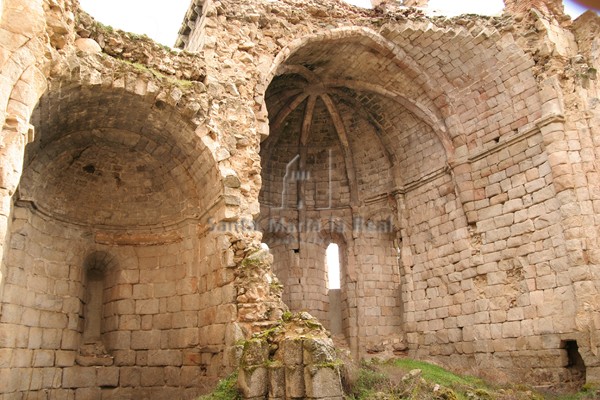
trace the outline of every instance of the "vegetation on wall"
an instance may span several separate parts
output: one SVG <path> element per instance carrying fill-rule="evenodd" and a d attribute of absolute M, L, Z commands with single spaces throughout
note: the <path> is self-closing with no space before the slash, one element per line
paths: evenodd
<path fill-rule="evenodd" d="M 242 398 L 240 393 L 237 387 L 237 373 L 234 373 L 225 378 L 220 381 L 217 386 L 213 392 L 205 396 L 201 396 L 198 400 L 239 400 Z"/>

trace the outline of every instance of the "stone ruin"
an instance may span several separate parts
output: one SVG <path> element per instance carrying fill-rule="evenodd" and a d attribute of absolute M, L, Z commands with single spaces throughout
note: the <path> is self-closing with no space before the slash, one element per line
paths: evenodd
<path fill-rule="evenodd" d="M 239 368 L 239 385 L 247 399 L 341 398 L 340 365 L 333 347 L 346 348 L 355 358 L 409 356 L 504 380 L 546 385 L 600 381 L 600 96 L 597 75 L 600 53 L 600 18 L 590 11 L 571 22 L 558 0 L 508 1 L 502 17 L 427 18 L 421 10 L 384 1 L 373 9 L 359 9 L 335 0 L 192 0 L 173 51 L 142 37 L 105 27 L 80 10 L 76 0 L 0 0 L 0 196 L 0 399 L 192 399 L 212 388 L 217 379 Z M 328 288 L 325 252 L 332 242 L 340 247 L 340 289 Z"/>

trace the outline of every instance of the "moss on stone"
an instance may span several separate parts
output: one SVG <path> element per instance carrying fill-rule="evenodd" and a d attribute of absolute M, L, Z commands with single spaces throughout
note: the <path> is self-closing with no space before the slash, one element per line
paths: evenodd
<path fill-rule="evenodd" d="M 314 367 L 319 368 L 323 368 L 338 369 L 342 367 L 343 367 L 344 363 L 340 360 L 335 360 L 335 361 L 313 364 Z"/>
<path fill-rule="evenodd" d="M 289 311 L 285 311 L 282 316 L 282 320 L 285 322 L 289 322 L 293 317 L 293 313 Z"/>
<path fill-rule="evenodd" d="M 194 86 L 194 82 L 186 80 L 178 79 L 170 77 L 158 71 L 143 64 L 122 59 L 117 59 L 120 61 L 132 67 L 137 71 L 142 72 L 140 73 L 150 74 L 161 81 L 165 81 L 170 84 L 178 87 L 183 90 L 189 90 Z"/>

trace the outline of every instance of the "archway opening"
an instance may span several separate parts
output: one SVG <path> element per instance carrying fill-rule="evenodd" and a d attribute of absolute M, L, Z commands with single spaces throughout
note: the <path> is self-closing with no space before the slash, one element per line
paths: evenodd
<path fill-rule="evenodd" d="M 199 316 L 211 314 L 218 305 L 207 301 L 210 291 L 222 289 L 204 284 L 220 264 L 196 262 L 213 251 L 211 237 L 199 235 L 196 228 L 204 213 L 217 203 L 222 193 L 219 175 L 209 151 L 195 135 L 195 125 L 154 95 L 137 95 L 120 88 L 67 84 L 61 87 L 53 81 L 54 87 L 41 98 L 31 117 L 36 140 L 26 147 L 21 181 L 13 199 L 12 220 L 5 259 L 12 310 L 22 319 L 2 320 L 4 332 L 21 332 L 20 344 L 13 351 L 14 356 L 24 359 L 33 351 L 43 353 L 44 361 L 35 362 L 45 375 L 83 376 L 63 381 L 64 396 L 81 387 L 94 398 L 105 397 L 103 390 L 119 386 L 124 391 L 146 388 L 156 393 L 181 389 L 179 383 L 165 378 L 128 380 L 123 370 L 135 366 L 141 375 L 151 376 L 153 370 L 170 368 L 178 377 L 184 369 L 183 355 L 214 344 L 207 354 L 196 355 L 194 386 L 191 390 L 201 395 L 204 384 L 219 376 L 225 363 L 220 350 L 226 345 L 205 333 L 216 321 Z M 48 386 L 29 388 L 33 391 L 57 388 L 51 381 Z M 27 368 L 15 371 L 26 382 Z M 110 366 L 113 370 L 98 372 L 94 369 Z"/>
<path fill-rule="evenodd" d="M 397 223 L 399 204 L 407 192 L 419 188 L 424 178 L 444 173 L 446 166 L 446 147 L 434 127 L 440 119 L 438 111 L 406 58 L 399 61 L 392 50 L 386 48 L 383 39 L 365 35 L 360 30 L 336 32 L 330 36 L 306 40 L 288 56 L 279 67 L 265 94 L 271 133 L 261 144 L 262 177 L 260 226 L 268 240 L 274 256 L 274 269 L 284 285 L 284 299 L 293 311 L 305 310 L 315 314 L 330 329 L 341 320 L 341 330 L 352 350 L 360 354 L 393 352 L 392 344 L 401 342 L 403 336 L 400 277 L 398 267 L 398 256 L 394 242 L 400 236 Z M 326 260 L 327 246 L 333 242 L 338 243 L 342 273 L 338 302 L 330 300 L 338 284 L 324 280 L 330 274 Z"/>
<path fill-rule="evenodd" d="M 566 354 L 566 376 L 563 383 L 567 385 L 571 389 L 575 391 L 580 390 L 586 382 L 586 368 L 585 363 L 579 351 L 579 347 L 576 340 L 565 340 L 561 342 L 561 348 L 565 350 Z"/>

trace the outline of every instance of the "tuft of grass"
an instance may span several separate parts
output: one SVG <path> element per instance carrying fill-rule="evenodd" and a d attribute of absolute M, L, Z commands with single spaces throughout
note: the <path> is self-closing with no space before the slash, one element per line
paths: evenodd
<path fill-rule="evenodd" d="M 198 400 L 242 400 L 241 394 L 237 387 L 237 373 L 234 373 L 226 378 L 222 379 L 218 384 L 214 391 L 210 394 L 199 397 Z"/>
<path fill-rule="evenodd" d="M 512 387 L 495 387 L 476 377 L 457 375 L 438 366 L 425 362 L 408 359 L 397 359 L 384 362 L 371 361 L 363 363 L 356 377 L 350 383 L 350 393 L 345 399 L 350 400 L 511 400 L 543 400 L 540 396 L 531 390 L 519 389 Z M 554 399 L 557 400 L 588 400 L 588 398 L 574 399 Z M 419 372 L 408 374 L 412 370 L 419 370 Z"/>
<path fill-rule="evenodd" d="M 368 399 L 389 386 L 389 379 L 387 375 L 379 371 L 374 370 L 364 365 L 359 371 L 357 380 L 352 386 L 352 393 L 346 398 L 349 400 L 357 400 Z"/>
<path fill-rule="evenodd" d="M 143 73 L 148 73 L 152 75 L 160 80 L 165 80 L 170 83 L 178 87 L 183 90 L 188 90 L 194 86 L 194 82 L 186 80 L 169 77 L 162 73 L 156 70 L 145 65 L 127 60 L 121 59 L 122 62 L 131 66 L 136 70 Z"/>
<path fill-rule="evenodd" d="M 446 387 L 451 387 L 459 389 L 463 387 L 467 389 L 479 389 L 484 390 L 488 388 L 484 381 L 479 378 L 471 376 L 460 376 L 448 371 L 441 367 L 426 362 L 409 359 L 398 359 L 393 361 L 394 365 L 406 370 L 420 369 L 423 372 L 421 376 L 425 379 L 436 383 Z"/>
<path fill-rule="evenodd" d="M 290 322 L 293 317 L 293 313 L 289 311 L 285 311 L 282 316 L 283 321 L 286 322 Z"/>
<path fill-rule="evenodd" d="M 147 40 L 149 41 L 153 39 L 151 39 L 145 34 L 139 34 L 131 32 L 125 32 L 125 35 L 129 38 L 133 40 Z"/>
<path fill-rule="evenodd" d="M 551 397 L 551 400 L 596 400 L 600 398 L 600 383 L 586 383 L 579 392 L 572 394 L 566 394 L 554 396 Z"/>
<path fill-rule="evenodd" d="M 114 33 L 115 29 L 110 25 L 106 25 L 98 21 L 95 21 L 96 27 L 99 28 L 99 29 L 109 33 Z"/>

